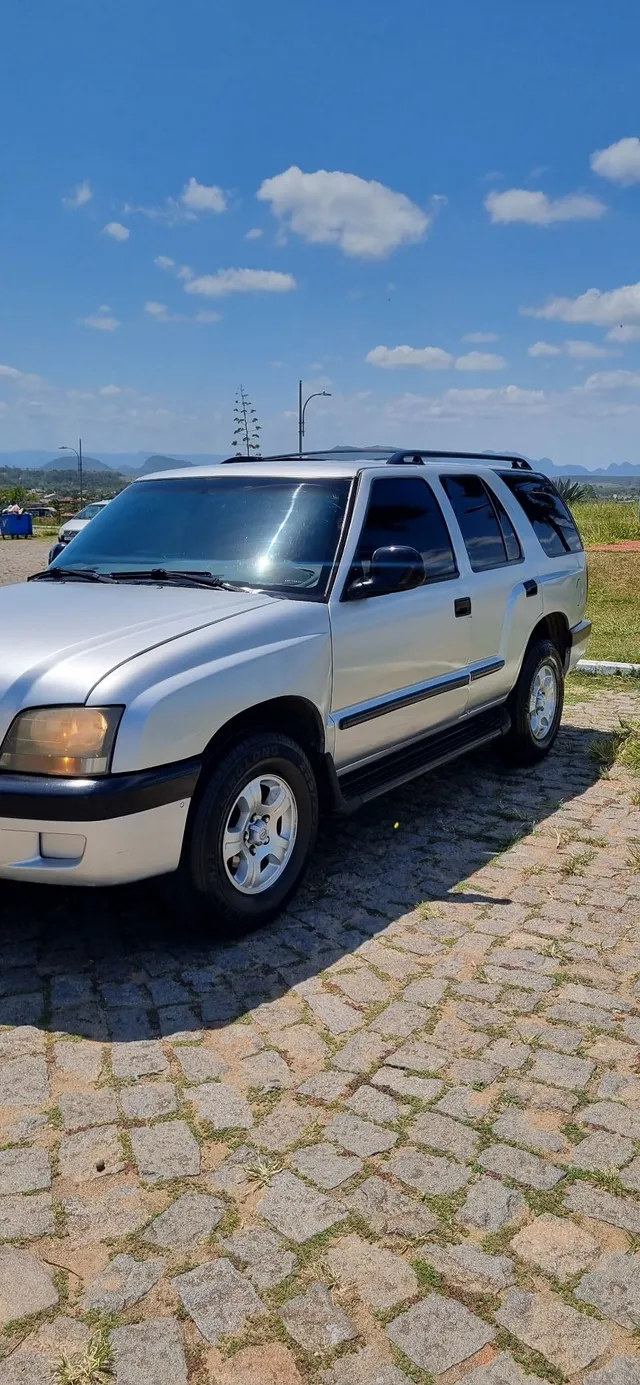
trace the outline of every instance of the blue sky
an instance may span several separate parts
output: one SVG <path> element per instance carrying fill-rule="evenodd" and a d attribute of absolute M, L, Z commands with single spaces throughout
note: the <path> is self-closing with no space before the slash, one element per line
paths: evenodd
<path fill-rule="evenodd" d="M 640 117 L 637 76 L 640 15 L 634 3 L 514 6 L 511 0 L 451 0 L 447 6 L 423 0 L 305 0 L 213 4 L 211 0 L 100 0 L 6 0 L 0 61 L 0 100 L 4 106 L 0 219 L 0 450 L 54 446 L 82 435 L 86 451 L 223 452 L 231 445 L 234 391 L 242 381 L 259 410 L 265 448 L 295 448 L 297 380 L 332 393 L 308 406 L 308 447 L 345 443 L 509 448 L 588 465 L 640 460 Z"/>

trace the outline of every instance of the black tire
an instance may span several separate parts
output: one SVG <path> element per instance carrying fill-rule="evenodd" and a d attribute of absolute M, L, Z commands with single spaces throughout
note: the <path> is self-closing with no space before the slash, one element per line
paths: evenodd
<path fill-rule="evenodd" d="M 557 647 L 550 640 L 540 640 L 531 646 L 525 656 L 518 680 L 509 700 L 508 707 L 511 717 L 511 729 L 503 743 L 503 747 L 509 762 L 521 765 L 537 763 L 549 753 L 557 736 L 562 715 L 564 699 L 564 672 L 562 660 Z M 555 711 L 547 731 L 542 735 L 535 735 L 531 723 L 530 704 L 533 686 L 538 672 L 546 665 L 552 672 L 556 681 L 556 702 Z"/>
<path fill-rule="evenodd" d="M 307 756 L 297 743 L 284 734 L 264 732 L 250 737 L 233 747 L 210 772 L 195 808 L 183 859 L 182 873 L 195 895 L 199 910 L 218 931 L 255 928 L 272 921 L 284 907 L 301 882 L 315 842 L 318 824 L 318 793 L 315 777 Z M 225 828 L 238 797 L 248 782 L 263 774 L 275 775 L 285 783 L 290 792 L 297 814 L 297 830 L 290 856 L 273 885 L 252 894 L 243 893 L 233 882 L 225 864 L 223 846 Z"/>

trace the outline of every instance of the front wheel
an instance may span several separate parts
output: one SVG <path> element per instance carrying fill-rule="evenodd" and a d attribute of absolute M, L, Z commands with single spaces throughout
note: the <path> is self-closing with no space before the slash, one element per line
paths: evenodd
<path fill-rule="evenodd" d="M 265 733 L 248 738 L 228 752 L 221 762 L 211 771 L 195 811 L 184 865 L 198 898 L 225 927 L 254 927 L 269 922 L 280 912 L 302 880 L 315 840 L 318 822 L 318 791 L 310 763 L 301 746 L 285 735 Z"/>
<path fill-rule="evenodd" d="M 521 764 L 534 764 L 548 754 L 558 734 L 564 704 L 564 670 L 557 647 L 551 641 L 541 640 L 533 645 L 526 654 L 519 677 L 508 704 L 511 717 L 511 729 L 506 739 L 505 748 L 511 761 Z"/>

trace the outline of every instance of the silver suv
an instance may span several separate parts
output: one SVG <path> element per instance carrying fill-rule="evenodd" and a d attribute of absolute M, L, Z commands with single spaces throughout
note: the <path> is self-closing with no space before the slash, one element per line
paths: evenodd
<path fill-rule="evenodd" d="M 575 524 L 552 482 L 512 456 L 411 452 L 249 459 L 141 477 L 102 510 L 48 569 L 24 585 L 0 589 L 0 875 L 16 880 L 88 885 L 112 884 L 179 870 L 183 886 L 221 924 L 257 924 L 275 916 L 298 885 L 313 847 L 320 810 L 350 811 L 368 799 L 488 742 L 502 740 L 512 763 L 533 763 L 547 754 L 556 738 L 562 710 L 564 675 L 584 652 L 591 625 L 584 618 L 587 584 L 585 555 Z"/>

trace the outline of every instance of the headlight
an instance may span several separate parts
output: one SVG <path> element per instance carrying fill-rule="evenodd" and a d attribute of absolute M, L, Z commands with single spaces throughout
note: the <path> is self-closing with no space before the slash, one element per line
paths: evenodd
<path fill-rule="evenodd" d="M 83 707 L 49 707 L 26 710 L 17 716 L 10 727 L 0 748 L 0 769 L 21 772 L 73 777 L 106 774 L 109 769 L 116 733 L 124 709 L 120 707 L 95 708 Z"/>

